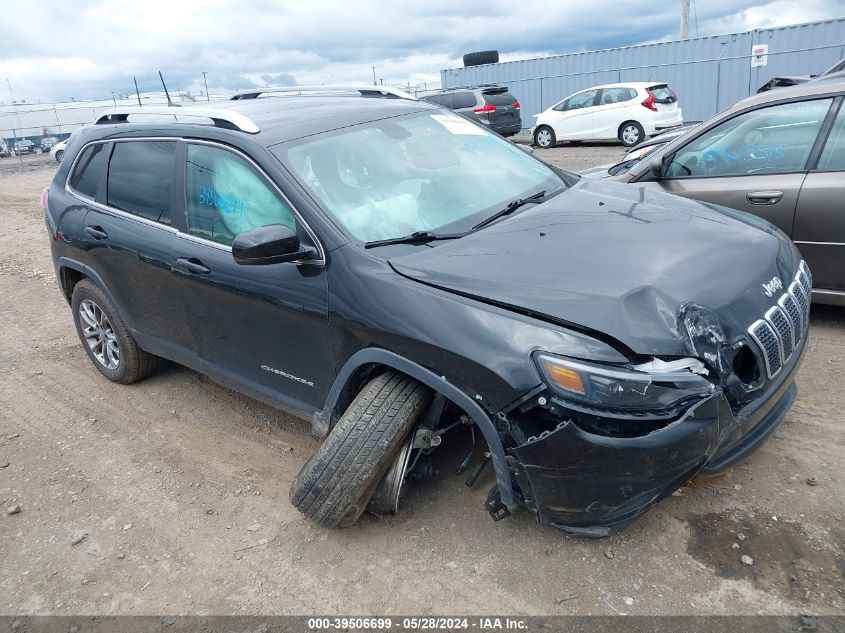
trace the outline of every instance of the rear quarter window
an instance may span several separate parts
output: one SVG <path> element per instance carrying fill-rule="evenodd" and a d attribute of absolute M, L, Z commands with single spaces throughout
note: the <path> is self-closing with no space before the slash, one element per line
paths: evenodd
<path fill-rule="evenodd" d="M 448 95 L 434 95 L 425 97 L 426 100 L 436 104 L 444 107 L 451 108 L 452 100 L 452 95 L 450 94 Z"/>
<path fill-rule="evenodd" d="M 82 151 L 79 158 L 74 166 L 73 171 L 69 180 L 69 185 L 72 189 L 81 194 L 92 199 L 96 197 L 101 172 L 105 159 L 104 144 L 96 144 L 89 146 Z"/>
<path fill-rule="evenodd" d="M 476 107 L 477 101 L 474 93 L 470 92 L 458 92 L 453 94 L 453 109 L 458 109 Z"/>

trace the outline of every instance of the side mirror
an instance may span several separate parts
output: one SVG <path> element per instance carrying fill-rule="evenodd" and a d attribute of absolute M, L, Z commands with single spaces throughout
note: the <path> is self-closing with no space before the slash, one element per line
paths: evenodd
<path fill-rule="evenodd" d="M 653 176 L 658 180 L 663 179 L 664 175 L 664 171 L 663 158 L 660 154 L 652 157 L 649 162 L 649 169 Z"/>
<path fill-rule="evenodd" d="M 299 238 L 294 230 L 284 225 L 267 225 L 238 235 L 233 242 L 232 247 L 233 259 L 240 265 L 262 265 L 289 262 L 313 257 L 314 250 L 310 248 L 301 249 Z"/>
<path fill-rule="evenodd" d="M 519 143 L 514 143 L 517 147 L 523 151 L 528 154 L 533 154 L 534 150 L 533 147 Z"/>

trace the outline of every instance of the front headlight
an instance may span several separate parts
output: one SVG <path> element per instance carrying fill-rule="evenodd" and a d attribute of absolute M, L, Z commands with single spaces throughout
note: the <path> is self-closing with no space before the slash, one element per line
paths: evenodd
<path fill-rule="evenodd" d="M 716 387 L 704 377 L 708 371 L 701 362 L 695 359 L 683 359 L 667 362 L 655 359 L 648 363 L 627 367 L 602 365 L 545 354 L 538 354 L 535 358 L 546 383 L 564 399 L 594 408 L 628 411 L 660 411 L 675 408 L 688 401 L 698 400 L 712 392 Z"/>

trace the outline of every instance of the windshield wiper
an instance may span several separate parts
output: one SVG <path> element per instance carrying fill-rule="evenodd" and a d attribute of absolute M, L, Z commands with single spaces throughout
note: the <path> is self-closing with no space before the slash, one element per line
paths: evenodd
<path fill-rule="evenodd" d="M 364 248 L 370 248 L 395 244 L 414 243 L 422 243 L 430 241 L 441 240 L 457 239 L 466 235 L 466 233 L 439 234 L 428 231 L 417 231 L 409 235 L 386 239 L 367 242 L 364 244 Z"/>
<path fill-rule="evenodd" d="M 507 206 L 486 219 L 471 227 L 471 231 L 475 231 L 488 225 L 503 217 L 509 215 L 521 207 L 527 204 L 536 203 L 546 195 L 546 191 L 543 190 L 533 195 L 511 201 Z"/>

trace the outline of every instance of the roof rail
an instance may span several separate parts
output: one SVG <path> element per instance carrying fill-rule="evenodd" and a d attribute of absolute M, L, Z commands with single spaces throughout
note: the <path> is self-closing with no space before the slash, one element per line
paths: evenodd
<path fill-rule="evenodd" d="M 456 90 L 494 88 L 503 88 L 508 89 L 508 86 L 501 84 L 493 84 L 485 83 L 483 84 L 475 84 L 460 86 L 455 86 L 445 87 L 438 89 L 438 92 L 446 92 Z"/>
<path fill-rule="evenodd" d="M 375 97 L 398 98 L 416 100 L 414 96 L 403 90 L 386 86 L 363 84 L 342 84 L 334 85 L 289 86 L 251 89 L 240 91 L 229 99 L 234 100 L 253 99 L 263 94 L 287 94 L 291 96 L 314 95 L 325 95 L 341 93 L 357 92 L 363 97 Z"/>
<path fill-rule="evenodd" d="M 184 117 L 209 119 L 214 126 L 228 129 L 232 129 L 252 134 L 260 133 L 260 128 L 251 120 L 243 114 L 229 110 L 213 108 L 193 107 L 181 107 L 177 109 L 170 107 L 154 107 L 147 106 L 141 107 L 111 108 L 100 114 L 94 124 L 103 124 L 127 122 L 130 115 L 142 115 L 173 116 L 173 122 L 185 122 Z"/>

